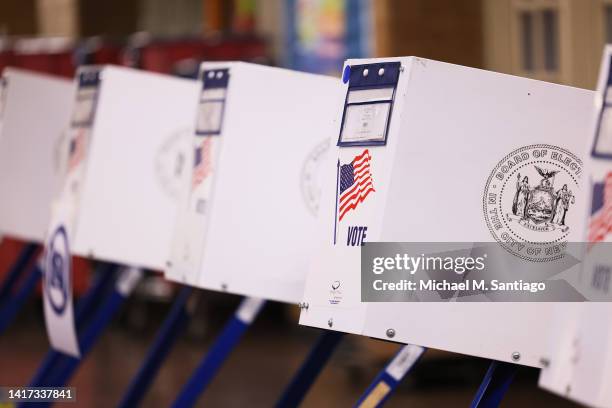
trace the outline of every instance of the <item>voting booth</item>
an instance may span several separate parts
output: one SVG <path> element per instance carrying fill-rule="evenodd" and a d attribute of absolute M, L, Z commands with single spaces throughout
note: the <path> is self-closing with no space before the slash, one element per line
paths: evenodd
<path fill-rule="evenodd" d="M 585 155 L 589 174 L 585 196 L 588 202 L 588 222 L 584 231 L 584 239 L 588 244 L 588 253 L 582 265 L 582 282 L 586 289 L 595 294 L 603 302 L 585 303 L 568 312 L 562 309 L 555 311 L 552 330 L 549 337 L 550 350 L 545 356 L 545 364 L 541 372 L 539 383 L 541 387 L 578 402 L 595 407 L 612 407 L 612 391 L 609 386 L 612 379 L 612 323 L 609 318 L 612 311 L 609 298 L 612 273 L 612 206 L 612 130 L 610 123 L 612 100 L 612 79 L 611 70 L 612 46 L 604 49 L 596 95 L 594 100 L 589 142 L 586 147 Z"/>
<path fill-rule="evenodd" d="M 195 81 L 182 79 L 113 66 L 90 66 L 81 68 L 76 75 L 77 90 L 70 122 L 67 170 L 61 189 L 54 202 L 47 237 L 43 262 L 44 277 L 45 315 L 48 331 L 54 348 L 72 355 L 79 355 L 73 319 L 69 254 L 140 268 L 162 269 L 168 256 L 180 189 L 188 180 L 185 165 L 191 127 L 195 113 L 198 90 Z M 138 279 L 127 279 L 117 285 L 128 293 Z"/>
<path fill-rule="evenodd" d="M 337 79 L 241 62 L 203 63 L 201 70 L 200 95 L 195 131 L 192 137 L 192 176 L 191 187 L 182 198 L 171 258 L 166 273 L 167 278 L 198 287 L 273 300 L 295 303 L 301 298 L 307 265 L 317 238 L 316 231 L 319 197 L 319 168 L 329 147 L 330 133 L 335 121 L 335 107 L 342 97 Z"/>
<path fill-rule="evenodd" d="M 74 88 L 71 81 L 51 76 L 13 68 L 4 68 L 0 82 L 0 197 L 0 234 L 11 236 L 27 242 L 42 243 L 49 223 L 51 201 L 59 189 L 64 171 L 64 149 L 67 145 L 66 133 L 74 95 Z"/>
<path fill-rule="evenodd" d="M 512 255 L 530 262 L 547 261 L 532 249 L 550 242 L 580 241 L 584 222 L 584 200 L 582 196 L 582 159 L 591 116 L 593 92 L 414 57 L 347 60 L 343 76 L 344 99 L 335 108 L 334 141 L 324 165 L 319 221 L 321 233 L 306 282 L 300 324 L 538 367 L 546 351 L 552 316 L 556 307 L 572 309 L 573 304 L 535 303 L 471 303 L 458 298 L 450 302 L 362 302 L 360 266 L 362 244 L 370 242 L 409 242 L 452 243 L 469 254 L 475 242 L 497 243 Z M 552 209 L 537 206 L 551 203 L 554 196 L 567 198 L 570 207 L 553 219 Z M 541 223 L 536 218 L 548 210 L 546 221 Z M 538 201 L 527 201 L 526 191 Z"/>
<path fill-rule="evenodd" d="M 195 114 L 194 102 L 197 98 L 196 82 L 115 66 L 83 67 L 77 74 L 78 87 L 71 123 L 69 169 L 73 171 L 80 166 L 84 167 L 78 184 L 78 207 L 75 214 L 76 223 L 71 241 L 72 252 L 81 256 L 152 269 L 163 269 L 170 245 L 178 196 L 183 181 L 189 130 Z M 75 187 L 69 178 L 63 188 Z"/>

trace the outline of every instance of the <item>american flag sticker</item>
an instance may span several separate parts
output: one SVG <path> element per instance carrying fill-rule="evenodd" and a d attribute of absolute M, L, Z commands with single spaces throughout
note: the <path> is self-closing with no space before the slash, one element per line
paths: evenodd
<path fill-rule="evenodd" d="M 588 235 L 588 241 L 592 243 L 604 241 L 608 234 L 612 232 L 612 172 L 609 172 L 602 183 L 595 183 L 593 187 L 591 217 L 590 219 Z"/>
<path fill-rule="evenodd" d="M 369 150 L 365 149 L 362 153 L 354 158 L 350 163 L 341 165 L 339 169 L 339 196 L 337 204 L 338 208 L 337 213 L 340 222 L 347 213 L 355 209 L 373 192 L 375 192 L 370 169 L 371 157 Z"/>
<path fill-rule="evenodd" d="M 204 137 L 202 143 L 196 147 L 194 154 L 194 166 L 192 176 L 192 189 L 194 189 L 200 185 L 208 176 L 211 172 L 211 137 Z"/>
<path fill-rule="evenodd" d="M 87 145 L 86 147 L 87 139 L 86 130 L 82 128 L 77 130 L 75 136 L 70 140 L 69 151 L 69 162 L 68 171 L 70 172 L 75 168 L 84 160 L 86 153 Z"/>

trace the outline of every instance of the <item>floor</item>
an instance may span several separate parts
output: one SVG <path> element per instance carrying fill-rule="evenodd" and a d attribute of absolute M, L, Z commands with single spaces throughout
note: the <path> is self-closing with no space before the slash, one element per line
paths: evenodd
<path fill-rule="evenodd" d="M 285 312 L 273 308 L 264 310 L 263 315 L 246 335 L 199 401 L 198 406 L 217 407 L 268 407 L 272 406 L 318 336 L 318 330 L 288 324 L 278 325 L 279 315 Z M 77 390 L 77 404 L 63 404 L 69 407 L 110 407 L 116 405 L 142 360 L 166 311 L 163 307 L 145 307 L 136 303 L 114 321 L 91 353 L 85 360 L 71 383 Z M 468 407 L 488 364 L 485 360 L 441 353 L 432 353 L 424 358 L 388 401 L 387 407 Z M 345 336 L 330 362 L 320 376 L 303 403 L 303 407 L 351 407 L 384 363 L 382 359 L 368 358 L 366 350 L 376 346 L 376 340 Z M 48 348 L 39 304 L 31 304 L 7 333 L 0 335 L 0 385 L 26 385 Z M 194 321 L 175 347 L 161 370 L 142 405 L 148 407 L 165 407 L 170 405 L 220 328 L 224 317 L 232 311 L 220 310 L 215 323 L 209 326 L 202 319 Z M 576 406 L 537 387 L 537 370 L 521 368 L 501 407 L 572 407 Z M 286 314 L 279 320 L 291 320 Z"/>

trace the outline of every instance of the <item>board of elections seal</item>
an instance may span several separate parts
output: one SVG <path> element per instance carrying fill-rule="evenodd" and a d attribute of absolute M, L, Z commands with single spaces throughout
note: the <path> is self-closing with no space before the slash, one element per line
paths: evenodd
<path fill-rule="evenodd" d="M 318 211 L 321 193 L 320 182 L 322 175 L 322 165 L 330 146 L 330 139 L 325 137 L 321 142 L 317 143 L 307 155 L 302 166 L 300 178 L 300 188 L 304 202 L 309 211 L 312 215 L 316 216 Z"/>
<path fill-rule="evenodd" d="M 177 199 L 181 192 L 183 179 L 188 166 L 186 164 L 191 138 L 190 140 L 191 132 L 187 129 L 180 129 L 168 135 L 158 149 L 154 159 L 154 169 L 157 181 L 166 195 L 173 199 Z"/>
<path fill-rule="evenodd" d="M 570 232 L 579 224 L 580 213 L 575 207 L 580 188 L 580 179 L 583 167 L 582 161 L 574 154 L 565 149 L 551 145 L 539 144 L 522 147 L 512 152 L 497 163 L 486 183 L 483 199 L 483 207 L 486 223 L 494 238 L 509 252 L 523 259 L 536 262 L 544 262 L 556 260 L 563 256 Z"/>

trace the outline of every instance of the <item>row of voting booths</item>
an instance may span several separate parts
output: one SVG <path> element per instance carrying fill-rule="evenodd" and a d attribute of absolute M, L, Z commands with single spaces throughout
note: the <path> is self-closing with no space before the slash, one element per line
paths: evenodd
<path fill-rule="evenodd" d="M 364 248 L 375 242 L 452 243 L 455 251 L 473 253 L 475 243 L 492 242 L 526 262 L 514 273 L 528 281 L 531 268 L 523 266 L 547 262 L 550 248 L 566 243 L 611 240 L 612 131 L 608 125 L 610 50 L 605 50 L 598 92 L 594 92 L 413 57 L 347 60 L 340 79 L 239 62 L 203 63 L 197 81 L 109 65 L 81 67 L 72 81 L 10 68 L 3 70 L 0 109 L 0 233 L 45 247 L 34 266 L 14 268 L 0 313 L 0 331 L 6 331 L 26 298 L 42 277 L 44 313 L 51 348 L 29 386 L 65 386 L 144 274 L 156 269 L 182 288 L 132 382 L 127 385 L 119 406 L 138 406 L 193 311 L 191 304 L 200 288 L 245 297 L 182 390 L 178 390 L 174 406 L 192 406 L 267 302 L 298 304 L 301 324 L 320 329 L 320 337 L 278 399 L 278 406 L 298 406 L 345 333 L 400 343 L 402 347 L 355 404 L 380 407 L 429 347 L 492 360 L 472 406 L 497 406 L 519 365 L 539 368 L 541 387 L 590 406 L 612 406 L 612 394 L 606 386 L 612 367 L 608 303 L 533 299 L 512 302 L 482 293 L 470 293 L 441 301 L 388 298 L 369 300 L 363 277 Z M 568 265 L 565 279 L 586 292 L 599 289 L 599 300 L 607 300 L 606 246 L 589 247 L 591 254 L 604 253 L 593 261 Z M 88 293 L 73 305 L 73 256 L 91 259 L 99 266 Z"/>

